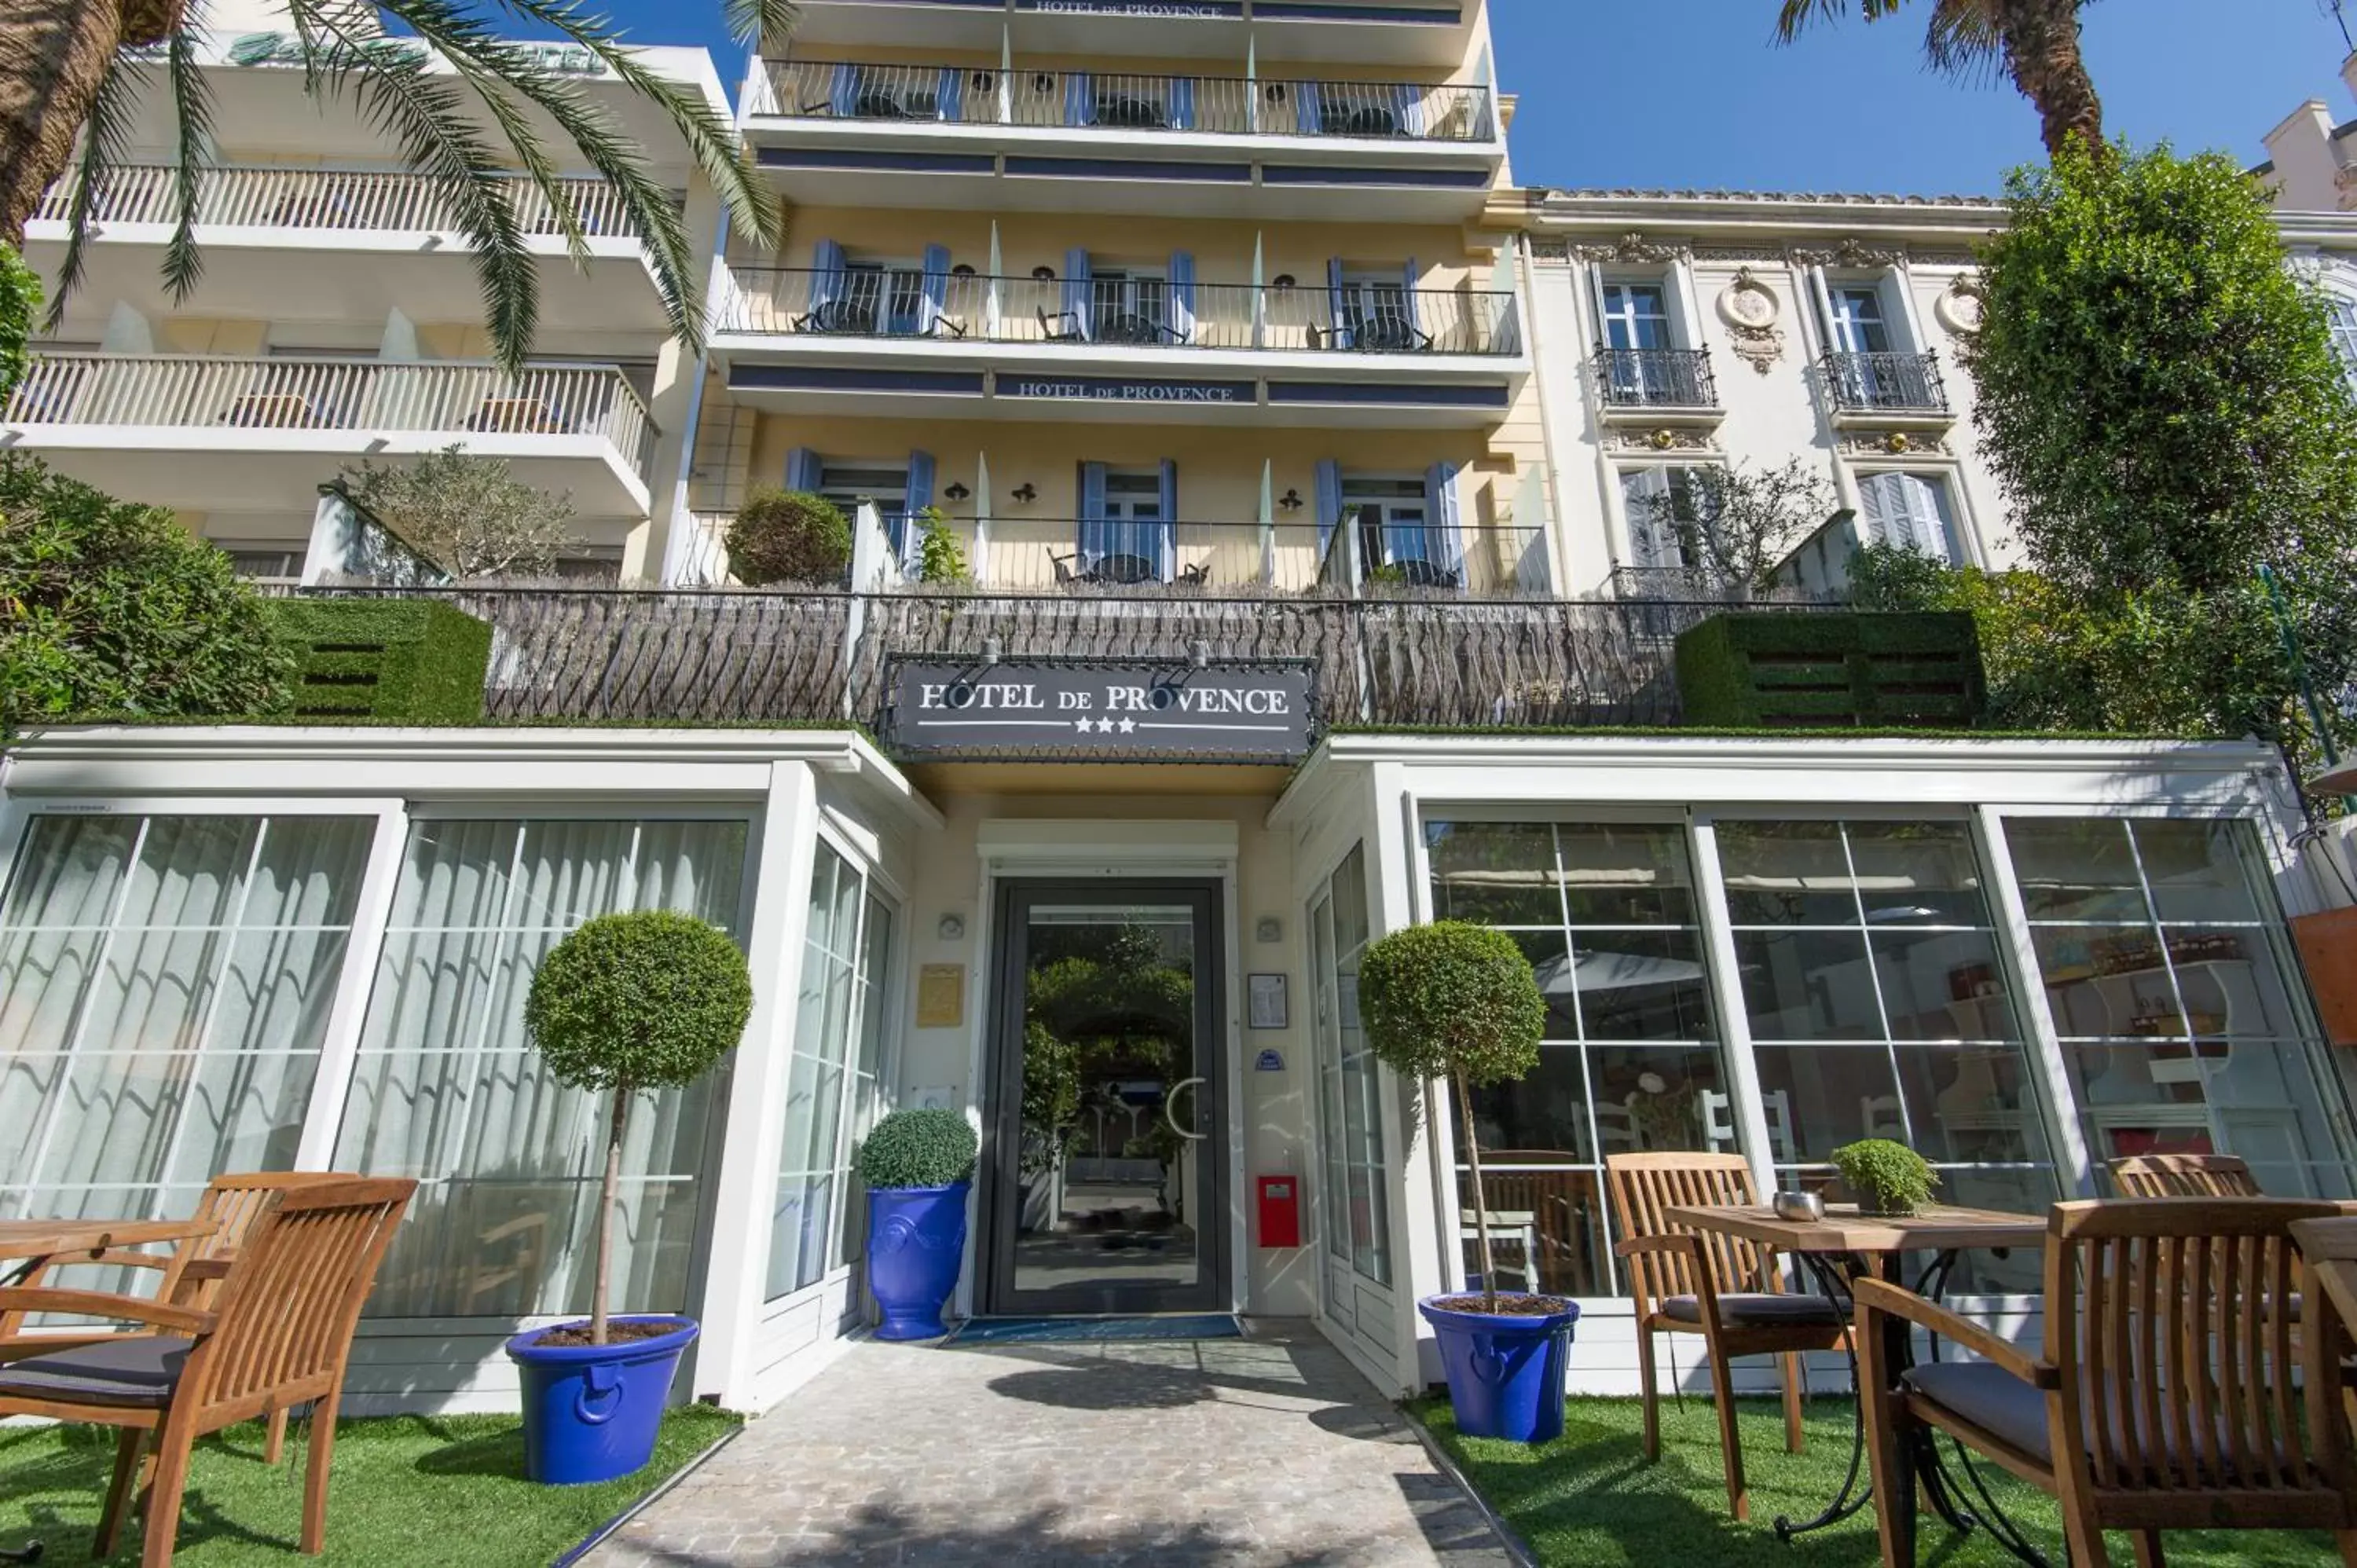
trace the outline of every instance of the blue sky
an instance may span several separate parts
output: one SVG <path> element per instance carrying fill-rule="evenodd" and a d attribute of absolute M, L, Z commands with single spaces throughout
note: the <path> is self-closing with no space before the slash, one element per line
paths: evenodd
<path fill-rule="evenodd" d="M 2007 166 L 2040 156 L 2034 113 L 2008 85 L 1964 85 L 1932 76 L 1921 67 L 1921 24 L 1932 0 L 1917 0 L 1900 16 L 1873 24 L 1820 25 L 1791 48 L 1770 46 L 1777 0 L 1491 0 L 1505 87 L 1522 97 L 1512 140 L 1516 177 L 1526 184 L 1994 194 Z M 2357 114 L 2338 77 L 2341 36 L 2318 0 L 2109 0 L 2086 11 L 2086 45 L 2113 133 L 2192 147 L 2223 147 L 2246 163 L 2263 157 L 2262 135 L 2307 97 L 2323 97 L 2339 119 Z M 614 14 L 646 43 L 705 43 L 723 54 L 722 75 L 733 91 L 740 66 L 719 29 L 717 0 L 615 0 Z"/>

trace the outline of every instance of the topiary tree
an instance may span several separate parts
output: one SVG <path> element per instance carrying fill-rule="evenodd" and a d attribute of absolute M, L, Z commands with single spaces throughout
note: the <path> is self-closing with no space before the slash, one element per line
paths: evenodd
<path fill-rule="evenodd" d="M 34 722 L 115 715 L 161 717 L 262 714 L 285 705 L 296 667 L 295 651 L 279 639 L 264 598 L 236 575 L 229 556 L 190 534 L 165 509 L 126 502 L 51 472 L 35 457 L 0 454 L 0 741 Z"/>
<path fill-rule="evenodd" d="M 833 502 L 813 493 L 763 489 L 749 496 L 726 531 L 725 542 L 731 574 L 741 583 L 753 587 L 778 584 L 833 585 L 839 582 L 852 559 L 853 541 L 850 521 Z"/>
<path fill-rule="evenodd" d="M 1373 1054 L 1396 1072 L 1419 1083 L 1445 1076 L 1455 1085 L 1472 1176 L 1486 1311 L 1496 1311 L 1496 1278 L 1470 1091 L 1473 1087 L 1521 1079 L 1535 1067 L 1547 1009 L 1530 962 L 1508 935 L 1488 928 L 1456 920 L 1403 929 L 1372 943 L 1361 957 L 1359 974 L 1360 1017 Z"/>
<path fill-rule="evenodd" d="M 739 1041 L 753 998 L 747 960 L 727 933 L 706 922 L 675 911 L 646 910 L 597 917 L 584 923 L 550 951 L 533 980 L 524 1014 L 527 1036 L 561 1083 L 611 1097 L 592 1305 L 591 1342 L 608 1344 L 612 1231 L 627 1117 L 631 1096 L 642 1090 L 686 1087 L 708 1070 Z"/>
<path fill-rule="evenodd" d="M 870 1190 L 946 1187 L 972 1176 L 978 1153 L 978 1139 L 971 1124 L 958 1112 L 942 1109 L 908 1109 L 894 1112 L 882 1118 L 857 1149 L 856 1165 L 861 1180 Z"/>

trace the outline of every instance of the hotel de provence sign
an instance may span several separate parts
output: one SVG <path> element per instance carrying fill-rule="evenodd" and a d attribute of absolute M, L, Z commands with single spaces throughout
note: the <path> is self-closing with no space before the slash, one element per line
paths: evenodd
<path fill-rule="evenodd" d="M 970 660 L 909 659 L 894 662 L 881 737 L 894 753 L 914 759 L 1178 760 L 1288 763 L 1308 755 L 1313 729 L 1311 670 L 1308 662 L 1197 663 L 1181 660 Z"/>

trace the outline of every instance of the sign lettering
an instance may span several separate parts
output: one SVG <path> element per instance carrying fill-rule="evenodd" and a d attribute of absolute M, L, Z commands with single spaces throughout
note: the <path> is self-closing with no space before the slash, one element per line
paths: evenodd
<path fill-rule="evenodd" d="M 1002 376 L 997 386 L 999 396 L 1035 399 L 1199 403 L 1254 403 L 1258 400 L 1255 382 L 1201 382 L 1084 378 L 1048 379 Z"/>
<path fill-rule="evenodd" d="M 962 664 L 910 660 L 899 664 L 884 729 L 888 744 L 904 755 L 974 757 L 1049 754 L 1072 760 L 1191 756 L 1211 760 L 1287 761 L 1308 754 L 1312 719 L 1309 669 L 1298 664 L 1241 666 L 1137 663 Z"/>
<path fill-rule="evenodd" d="M 1022 0 L 1021 9 L 1041 13 L 1083 15 L 1111 15 L 1194 19 L 1235 19 L 1243 15 L 1240 0 Z"/>

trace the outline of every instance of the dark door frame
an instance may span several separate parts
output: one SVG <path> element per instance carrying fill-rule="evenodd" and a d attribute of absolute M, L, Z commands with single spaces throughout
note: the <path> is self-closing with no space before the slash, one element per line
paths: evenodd
<path fill-rule="evenodd" d="M 1230 1238 L 1232 1202 L 1225 1027 L 1224 880 L 1208 876 L 1091 879 L 1001 878 L 996 886 L 985 1076 L 985 1130 L 980 1163 L 983 1225 L 978 1263 L 977 1311 L 982 1314 L 1091 1314 L 1227 1311 L 1232 1304 Z M 1017 1294 L 1014 1284 L 1014 1251 L 1020 1225 L 1021 1072 L 1028 909 L 1038 901 L 1122 906 L 1150 902 L 1187 905 L 1192 910 L 1196 939 L 1195 1068 L 1202 1081 L 1191 1090 L 1193 1126 L 1208 1137 L 1200 1147 L 1194 1225 L 1202 1271 L 1194 1286 L 1082 1287 Z"/>

